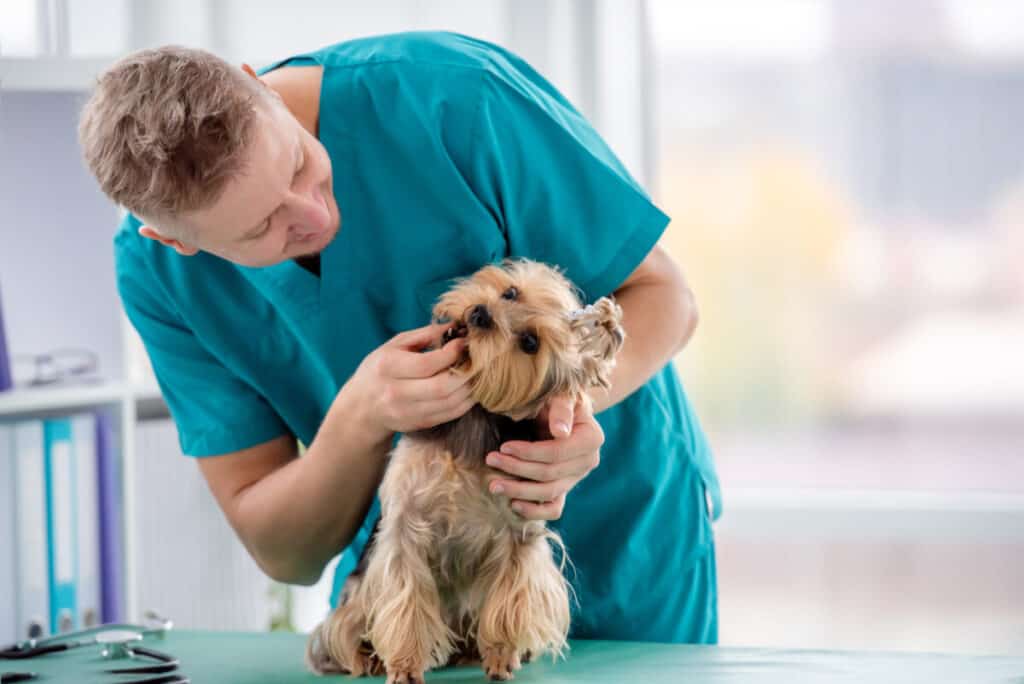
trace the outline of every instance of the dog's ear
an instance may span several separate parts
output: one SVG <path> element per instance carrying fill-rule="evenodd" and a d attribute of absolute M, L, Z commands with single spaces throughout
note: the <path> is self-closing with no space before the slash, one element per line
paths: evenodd
<path fill-rule="evenodd" d="M 576 336 L 581 359 L 582 383 L 583 387 L 600 386 L 606 389 L 610 388 L 610 376 L 615 364 L 615 357 L 624 344 L 625 332 L 621 325 L 622 309 L 612 298 L 603 297 L 596 302 L 572 314 L 571 328 Z"/>

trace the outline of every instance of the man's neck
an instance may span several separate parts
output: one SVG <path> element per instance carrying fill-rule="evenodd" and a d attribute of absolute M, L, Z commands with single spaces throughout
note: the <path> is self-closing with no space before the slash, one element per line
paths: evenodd
<path fill-rule="evenodd" d="M 260 79 L 278 93 L 286 107 L 306 130 L 314 137 L 318 137 L 319 111 L 319 100 L 322 81 L 323 67 L 317 66 L 285 66 L 264 74 Z"/>
<path fill-rule="evenodd" d="M 302 256 L 295 258 L 296 263 L 314 275 L 320 278 L 320 255 L 318 252 L 317 254 Z"/>

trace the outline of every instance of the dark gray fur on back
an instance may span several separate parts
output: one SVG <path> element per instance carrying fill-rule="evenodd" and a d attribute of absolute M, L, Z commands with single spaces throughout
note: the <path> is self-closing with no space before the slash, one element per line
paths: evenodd
<path fill-rule="evenodd" d="M 409 433 L 406 437 L 419 441 L 439 442 L 458 459 L 473 463 L 482 463 L 489 452 L 497 451 L 502 443 L 511 440 L 521 440 L 532 441 L 536 439 L 535 420 L 514 421 L 505 416 L 488 412 L 479 405 L 475 405 L 471 410 L 458 419 L 424 430 Z"/>

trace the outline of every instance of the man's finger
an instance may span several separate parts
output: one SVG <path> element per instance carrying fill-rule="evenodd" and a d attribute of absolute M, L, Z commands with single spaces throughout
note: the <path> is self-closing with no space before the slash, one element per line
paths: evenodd
<path fill-rule="evenodd" d="M 442 348 L 426 352 L 417 352 L 407 351 L 396 354 L 391 372 L 398 378 L 430 378 L 440 372 L 445 371 L 456 363 L 465 348 L 466 342 L 462 337 L 452 340 Z"/>
<path fill-rule="evenodd" d="M 554 500 L 568 491 L 575 485 L 576 479 L 566 479 L 549 482 L 538 482 L 514 480 L 493 480 L 489 486 L 490 493 L 494 495 L 504 495 L 511 499 L 515 499 L 542 503 Z"/>
<path fill-rule="evenodd" d="M 429 345 L 438 341 L 445 330 L 451 326 L 451 324 L 436 323 L 419 328 L 410 330 L 400 333 L 392 338 L 391 342 L 395 345 L 408 350 L 417 351 Z"/>
<path fill-rule="evenodd" d="M 574 409 L 574 421 L 578 424 L 588 422 L 593 416 L 593 406 L 589 398 L 582 397 L 577 400 Z"/>
<path fill-rule="evenodd" d="M 574 477 L 581 478 L 588 474 L 592 468 L 592 459 L 587 455 L 573 459 L 548 463 L 527 460 L 492 451 L 486 458 L 487 465 L 506 474 L 520 478 L 537 482 L 547 482 Z"/>
<path fill-rule="evenodd" d="M 591 423 L 577 425 L 570 438 L 545 440 L 535 442 L 521 441 L 511 441 L 503 443 L 500 447 L 501 453 L 510 454 L 524 460 L 547 463 L 551 463 L 573 458 L 596 451 L 600 448 L 603 442 L 603 436 L 599 431 L 594 429 Z"/>
<path fill-rule="evenodd" d="M 549 403 L 549 412 L 548 416 L 549 426 L 549 430 L 552 436 L 556 438 L 564 438 L 569 436 L 571 432 L 571 427 L 574 421 L 574 405 L 571 399 L 563 396 L 559 396 L 553 398 Z"/>
<path fill-rule="evenodd" d="M 551 521 L 559 519 L 564 511 L 565 498 L 564 494 L 553 501 L 544 503 L 535 503 L 527 501 L 516 500 L 511 502 L 512 509 L 526 519 L 533 520 L 546 520 Z"/>

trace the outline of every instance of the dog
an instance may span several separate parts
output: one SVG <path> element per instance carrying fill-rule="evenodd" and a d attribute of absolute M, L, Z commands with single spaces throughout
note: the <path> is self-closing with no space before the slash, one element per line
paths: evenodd
<path fill-rule="evenodd" d="M 306 663 L 315 673 L 387 674 L 387 684 L 422 684 L 426 670 L 445 665 L 479 662 L 489 680 L 511 680 L 523 661 L 542 654 L 564 655 L 569 628 L 571 587 L 563 573 L 568 556 L 559 536 L 541 521 L 525 520 L 510 508 L 508 498 L 488 493 L 488 483 L 500 474 L 486 465 L 485 456 L 509 439 L 537 439 L 544 428 L 533 420 L 556 394 L 589 403 L 588 389 L 608 386 L 616 355 L 624 343 L 621 308 L 607 296 L 584 309 L 573 285 L 558 269 L 530 260 L 505 260 L 460 280 L 438 300 L 433 311 L 434 321 L 451 324 L 437 344 L 442 345 L 454 337 L 467 337 L 466 349 L 451 371 L 467 375 L 476 406 L 460 418 L 439 426 L 403 435 L 390 455 L 379 491 L 382 514 L 357 568 L 346 580 L 336 611 L 310 634 Z"/>

